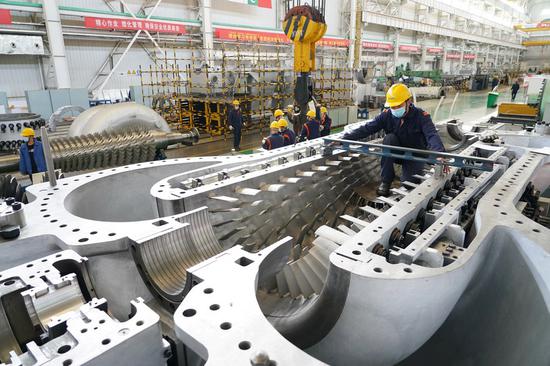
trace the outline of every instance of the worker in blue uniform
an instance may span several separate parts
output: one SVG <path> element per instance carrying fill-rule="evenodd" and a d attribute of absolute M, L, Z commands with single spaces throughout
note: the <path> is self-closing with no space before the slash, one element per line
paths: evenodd
<path fill-rule="evenodd" d="M 229 129 L 233 131 L 233 147 L 232 151 L 240 151 L 240 144 L 242 131 L 242 127 L 245 126 L 242 113 L 240 109 L 240 103 L 237 99 L 232 102 L 233 106 L 233 110 L 232 108 L 229 113 L 228 118 Z"/>
<path fill-rule="evenodd" d="M 35 139 L 35 131 L 31 128 L 24 128 L 22 131 L 21 136 L 27 140 L 20 146 L 20 156 L 19 169 L 22 174 L 27 174 L 32 182 L 32 174 L 46 171 L 46 166 L 42 143 Z"/>
<path fill-rule="evenodd" d="M 272 133 L 268 137 L 263 139 L 262 144 L 262 148 L 266 150 L 271 150 L 279 148 L 284 146 L 284 140 L 279 131 L 279 121 L 273 121 L 270 126 L 270 133 Z"/>
<path fill-rule="evenodd" d="M 318 138 L 320 135 L 320 125 L 319 121 L 315 119 L 317 113 L 313 110 L 309 110 L 306 114 L 307 120 L 302 129 L 300 136 L 300 141 L 310 140 Z"/>
<path fill-rule="evenodd" d="M 383 140 L 383 145 L 400 146 L 410 148 L 442 152 L 445 150 L 441 139 L 428 113 L 413 105 L 411 100 L 412 94 L 405 84 L 394 84 L 388 91 L 386 95 L 386 105 L 387 109 L 372 121 L 343 135 L 343 139 L 350 140 L 357 140 L 365 138 L 383 129 L 386 134 Z M 381 162 L 381 183 L 377 191 L 378 195 L 385 196 L 389 195 L 391 184 L 395 176 L 393 164 L 397 162 L 402 165 L 401 181 L 418 182 L 414 175 L 423 173 L 424 163 L 407 160 L 400 161 L 389 157 L 382 157 Z"/>
<path fill-rule="evenodd" d="M 320 136 L 322 137 L 330 135 L 331 131 L 332 121 L 328 114 L 328 109 L 324 106 L 320 108 L 321 116 L 320 123 L 321 127 Z"/>
<path fill-rule="evenodd" d="M 294 145 L 296 142 L 296 136 L 293 130 L 289 129 L 287 120 L 285 118 L 281 118 L 278 122 L 279 122 L 279 127 L 280 133 L 283 138 L 284 142 L 284 146 Z"/>

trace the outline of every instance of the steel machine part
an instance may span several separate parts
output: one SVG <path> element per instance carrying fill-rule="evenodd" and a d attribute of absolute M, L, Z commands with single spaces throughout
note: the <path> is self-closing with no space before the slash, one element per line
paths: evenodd
<path fill-rule="evenodd" d="M 17 240 L 0 240 L 0 298 L 6 326 L 1 326 L 1 362 L 31 364 L 31 358 L 61 364 L 69 358 L 74 364 L 220 365 L 353 364 L 389 365 L 462 364 L 549 364 L 550 315 L 546 301 L 550 293 L 548 213 L 544 193 L 550 182 L 548 138 L 484 124 L 469 134 L 462 148 L 445 155 L 381 146 L 378 136 L 367 142 L 344 142 L 344 149 L 326 145 L 322 138 L 256 154 L 189 158 L 140 163 L 59 179 L 55 188 L 46 183 L 28 187 L 24 221 Z M 389 198 L 373 195 L 379 180 L 379 157 L 386 154 L 438 164 L 437 157 L 447 158 L 452 172 L 438 176 L 429 164 L 413 181 L 392 188 Z M 129 303 L 139 310 L 129 320 Z M 330 136 L 341 141 L 342 133 Z"/>
<path fill-rule="evenodd" d="M 61 365 L 105 365 L 109 364 L 156 365 L 165 364 L 170 346 L 162 340 L 158 315 L 146 306 L 140 298 L 130 303 L 131 307 L 129 319 L 122 322 L 109 315 L 107 300 L 95 298 L 85 264 L 87 260 L 72 251 L 63 251 L 58 253 L 0 272 L 1 326 L 0 359 L 6 362 L 0 365 L 29 365 L 44 364 L 50 362 Z"/>

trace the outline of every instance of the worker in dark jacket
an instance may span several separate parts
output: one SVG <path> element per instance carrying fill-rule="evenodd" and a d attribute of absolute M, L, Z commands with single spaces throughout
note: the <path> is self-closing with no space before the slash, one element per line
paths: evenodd
<path fill-rule="evenodd" d="M 400 146 L 410 148 L 443 152 L 444 148 L 442 141 L 428 113 L 413 105 L 411 100 L 412 94 L 404 84 L 395 84 L 387 91 L 386 102 L 387 109 L 372 121 L 360 127 L 345 134 L 342 139 L 351 140 L 357 140 L 362 139 L 383 129 L 386 134 L 383 141 L 384 145 Z M 381 173 L 382 181 L 377 191 L 379 195 L 388 196 L 395 175 L 393 166 L 395 158 L 383 157 L 381 161 Z M 414 175 L 423 173 L 424 163 L 403 159 L 401 181 L 418 182 Z"/>
<path fill-rule="evenodd" d="M 320 134 L 321 137 L 330 135 L 331 129 L 332 121 L 328 114 L 328 111 L 326 107 L 321 107 L 320 111 L 321 113 L 320 125 L 321 129 Z"/>
<path fill-rule="evenodd" d="M 520 86 L 518 81 L 517 78 L 514 82 L 514 83 L 511 88 L 511 100 L 514 101 L 515 101 L 516 96 L 520 88 Z"/>
<path fill-rule="evenodd" d="M 294 107 L 293 105 L 289 105 L 288 104 L 286 113 L 287 121 L 292 124 L 293 132 L 294 130 L 295 135 L 299 135 L 301 132 L 303 126 L 300 120 L 300 115 L 296 113 L 295 112 Z"/>
<path fill-rule="evenodd" d="M 284 146 L 284 140 L 279 131 L 279 121 L 273 121 L 270 126 L 270 133 L 272 133 L 268 137 L 263 139 L 262 144 L 262 148 L 266 150 L 271 150 L 279 148 Z"/>
<path fill-rule="evenodd" d="M 288 123 L 285 118 L 281 118 L 278 122 L 279 122 L 279 127 L 280 133 L 283 138 L 284 142 L 284 146 L 294 145 L 296 142 L 296 136 L 293 130 L 289 129 L 288 127 Z"/>
<path fill-rule="evenodd" d="M 318 138 L 320 135 L 320 122 L 315 119 L 316 115 L 315 110 L 309 110 L 306 114 L 307 120 L 302 129 L 300 136 L 300 141 L 310 140 Z"/>
<path fill-rule="evenodd" d="M 22 174 L 28 174 L 32 182 L 32 174 L 46 171 L 46 166 L 42 143 L 35 139 L 35 134 L 33 128 L 24 128 L 22 132 L 21 136 L 26 139 L 25 143 L 20 146 L 20 156 L 19 169 Z"/>
<path fill-rule="evenodd" d="M 242 113 L 240 109 L 240 103 L 237 99 L 232 102 L 234 108 L 230 110 L 228 117 L 229 129 L 233 131 L 233 151 L 240 151 L 240 144 L 242 131 L 242 127 L 245 126 Z"/>

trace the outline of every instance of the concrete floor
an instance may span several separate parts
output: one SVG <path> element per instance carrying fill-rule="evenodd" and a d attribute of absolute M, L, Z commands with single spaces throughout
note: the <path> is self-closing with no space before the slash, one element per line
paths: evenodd
<path fill-rule="evenodd" d="M 461 120 L 466 126 L 486 115 L 495 112 L 496 108 L 487 108 L 486 105 L 488 89 L 483 91 L 463 93 L 459 94 L 454 109 L 452 117 Z M 198 144 L 194 146 L 175 149 L 167 151 L 167 156 L 170 158 L 200 156 L 210 156 L 227 154 L 231 153 L 232 143 L 232 135 L 227 135 L 229 136 L 203 140 Z M 454 95 L 445 98 L 437 114 L 434 119 L 433 113 L 440 99 L 418 101 L 417 105 L 432 115 L 432 117 L 436 122 L 450 118 L 450 108 L 453 101 Z M 252 153 L 253 150 L 260 148 L 262 138 L 269 133 L 265 130 L 263 135 L 256 131 L 243 135 L 241 145 L 242 153 Z M 508 87 L 504 87 L 498 90 L 500 94 L 498 102 L 510 102 L 510 91 Z M 370 110 L 370 117 L 373 118 L 381 112 L 378 110 Z M 521 102 L 521 91 L 515 102 Z"/>

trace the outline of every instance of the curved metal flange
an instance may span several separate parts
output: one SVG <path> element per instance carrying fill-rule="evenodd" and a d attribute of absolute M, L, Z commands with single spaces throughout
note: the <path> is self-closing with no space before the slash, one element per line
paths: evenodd
<path fill-rule="evenodd" d="M 291 238 L 288 237 L 255 254 L 248 253 L 238 246 L 230 249 L 190 269 L 191 277 L 187 280 L 196 283 L 176 311 L 174 315 L 177 336 L 185 345 L 189 347 L 210 365 L 250 365 L 255 355 L 259 352 L 265 353 L 271 362 L 265 364 L 290 365 L 323 365 L 323 363 L 306 354 L 278 333 L 263 315 L 256 299 L 256 287 L 279 271 L 286 262 L 291 245 Z"/>

